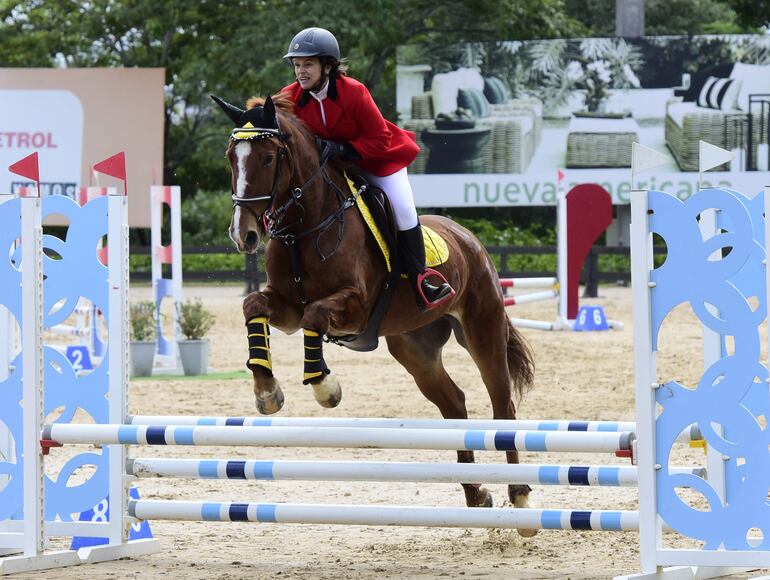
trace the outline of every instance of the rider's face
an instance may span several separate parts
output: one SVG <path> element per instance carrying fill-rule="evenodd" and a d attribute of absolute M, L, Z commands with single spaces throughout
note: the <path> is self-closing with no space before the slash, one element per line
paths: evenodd
<path fill-rule="evenodd" d="M 317 90 L 321 88 L 320 85 L 322 74 L 322 66 L 319 57 L 295 57 L 293 60 L 295 75 L 301 86 L 304 90 Z"/>

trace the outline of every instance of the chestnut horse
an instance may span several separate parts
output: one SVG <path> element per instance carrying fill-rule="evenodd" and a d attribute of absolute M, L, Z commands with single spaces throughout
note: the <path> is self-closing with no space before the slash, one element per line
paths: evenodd
<path fill-rule="evenodd" d="M 271 414 L 281 410 L 285 396 L 272 372 L 268 324 L 290 334 L 302 329 L 305 335 L 305 382 L 312 386 L 316 400 L 327 408 L 340 404 L 341 387 L 323 360 L 321 338 L 363 333 L 387 276 L 384 256 L 354 204 L 355 191 L 348 184 L 341 161 L 324 159 L 311 132 L 291 113 L 292 103 L 280 95 L 264 100 L 251 98 L 246 111 L 213 97 L 235 124 L 226 154 L 231 167 L 234 204 L 229 234 L 240 252 L 254 253 L 264 239 L 267 287 L 244 298 L 243 310 L 249 331 L 250 360 L 257 406 L 260 413 Z M 534 367 L 529 347 L 506 315 L 497 270 L 482 244 L 471 232 L 441 216 L 421 216 L 421 222 L 439 234 L 449 248 L 449 258 L 440 268 L 457 293 L 453 300 L 432 310 L 420 313 L 407 279 L 401 279 L 378 329 L 392 355 L 412 376 L 423 395 L 438 407 L 444 418 L 467 419 L 464 394 L 447 373 L 442 363 L 442 349 L 453 331 L 458 342 L 471 354 L 488 392 L 495 419 L 515 419 L 512 389 L 520 396 L 532 386 Z M 492 506 L 491 494 L 478 484 L 463 484 L 467 506 Z M 527 506 L 528 485 L 509 485 L 509 498 L 515 506 Z M 473 451 L 458 451 L 458 462 L 474 462 Z M 518 463 L 517 451 L 507 451 L 508 463 Z"/>

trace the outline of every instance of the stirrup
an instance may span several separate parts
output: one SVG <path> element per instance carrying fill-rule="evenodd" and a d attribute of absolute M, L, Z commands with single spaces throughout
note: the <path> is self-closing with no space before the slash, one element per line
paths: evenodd
<path fill-rule="evenodd" d="M 420 310 L 425 311 L 430 310 L 439 306 L 449 301 L 455 297 L 456 293 L 443 275 L 443 274 L 432 268 L 426 268 L 425 271 L 417 275 L 416 284 L 418 293 L 424 306 Z M 431 303 L 422 291 L 422 281 L 432 276 L 438 277 L 442 284 L 446 284 L 449 287 L 450 291 L 447 295 Z"/>

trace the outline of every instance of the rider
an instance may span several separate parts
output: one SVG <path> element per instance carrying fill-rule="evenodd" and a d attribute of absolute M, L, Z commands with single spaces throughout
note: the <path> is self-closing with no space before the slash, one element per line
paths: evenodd
<path fill-rule="evenodd" d="M 430 278 L 438 283 L 433 284 L 426 274 L 425 251 L 423 237 L 416 210 L 406 168 L 417 156 L 419 149 L 413 134 L 384 119 L 367 88 L 361 83 L 347 76 L 345 62 L 341 62 L 338 42 L 332 33 L 322 28 L 313 27 L 302 30 L 292 40 L 284 59 L 293 65 L 297 81 L 283 88 L 282 92 L 289 94 L 295 104 L 295 113 L 315 135 L 322 139 L 328 155 L 336 156 L 353 163 L 366 180 L 386 192 L 393 209 L 398 230 L 399 251 L 415 291 L 420 309 L 425 310 L 435 307 L 452 297 L 455 293 L 443 276 L 434 270 L 430 270 Z"/>

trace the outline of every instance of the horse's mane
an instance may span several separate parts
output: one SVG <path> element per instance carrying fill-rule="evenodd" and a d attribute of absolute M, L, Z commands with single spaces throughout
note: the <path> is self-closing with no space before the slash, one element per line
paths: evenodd
<path fill-rule="evenodd" d="M 311 132 L 299 118 L 294 114 L 295 104 L 289 94 L 281 92 L 270 96 L 278 114 L 280 114 L 281 127 L 283 131 L 301 136 L 311 143 L 315 140 Z M 246 101 L 247 109 L 264 106 L 265 99 L 260 97 L 253 96 Z"/>
<path fill-rule="evenodd" d="M 276 108 L 286 113 L 293 113 L 294 107 L 294 103 L 289 95 L 283 92 L 280 92 L 270 96 Z M 260 97 L 253 96 L 246 101 L 247 110 L 260 106 L 264 106 L 265 99 Z"/>
<path fill-rule="evenodd" d="M 294 102 L 287 93 L 277 93 L 270 97 L 273 101 L 277 113 L 281 114 L 282 127 L 286 130 L 286 123 L 283 121 L 289 121 L 291 132 L 299 132 L 312 140 L 312 136 L 310 132 L 303 122 L 298 119 L 294 113 Z M 246 103 L 246 109 L 252 109 L 255 107 L 261 107 L 265 104 L 265 100 L 261 97 L 251 97 Z"/>

